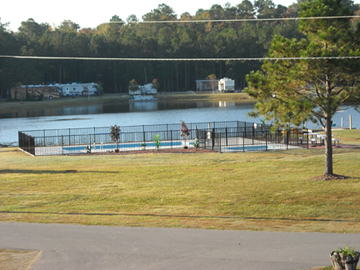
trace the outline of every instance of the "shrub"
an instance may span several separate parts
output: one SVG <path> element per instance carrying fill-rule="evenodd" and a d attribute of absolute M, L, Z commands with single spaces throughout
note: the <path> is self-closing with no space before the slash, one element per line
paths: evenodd
<path fill-rule="evenodd" d="M 199 142 L 198 138 L 195 138 L 194 143 L 195 144 L 193 144 L 196 149 L 196 151 L 199 147 Z"/>
<path fill-rule="evenodd" d="M 160 136 L 158 133 L 157 136 L 156 134 L 154 138 L 155 142 L 156 150 L 159 150 L 160 144 L 161 143 L 160 140 Z"/>
<path fill-rule="evenodd" d="M 111 127 L 110 134 L 109 134 L 111 138 L 112 141 L 115 142 L 116 142 L 116 151 L 118 151 L 118 141 L 120 137 L 120 132 L 121 132 L 120 128 L 116 125 L 112 126 Z"/>

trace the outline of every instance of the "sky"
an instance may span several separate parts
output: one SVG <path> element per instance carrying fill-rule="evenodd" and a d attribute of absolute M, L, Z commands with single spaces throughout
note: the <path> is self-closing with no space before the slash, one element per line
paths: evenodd
<path fill-rule="evenodd" d="M 242 2 L 242 0 L 233 1 L 195 0 L 149 0 L 103 0 L 99 2 L 92 1 L 64 0 L 55 2 L 46 0 L 17 0 L 13 1 L 6 1 L 1 5 L 0 14 L 0 22 L 3 24 L 10 23 L 8 29 L 15 32 L 21 26 L 21 22 L 30 18 L 34 19 L 36 23 L 47 23 L 53 26 L 59 26 L 65 20 L 69 20 L 80 25 L 81 28 L 94 28 L 102 23 L 108 22 L 113 15 L 118 15 L 124 22 L 131 14 L 135 14 L 140 21 L 143 15 L 158 7 L 158 5 L 164 3 L 172 8 L 179 17 L 182 13 L 187 12 L 194 16 L 198 9 L 209 9 L 213 4 L 217 4 L 224 6 L 226 2 L 230 2 L 231 6 L 235 6 Z M 273 3 L 288 6 L 297 0 L 273 0 Z M 360 3 L 360 0 L 355 0 L 354 3 Z"/>

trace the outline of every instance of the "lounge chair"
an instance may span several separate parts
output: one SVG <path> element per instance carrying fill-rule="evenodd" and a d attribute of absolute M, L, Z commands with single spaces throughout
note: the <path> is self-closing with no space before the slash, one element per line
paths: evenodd
<path fill-rule="evenodd" d="M 332 138 L 333 144 L 334 146 L 339 147 L 340 147 L 339 144 L 340 140 L 335 138 Z"/>

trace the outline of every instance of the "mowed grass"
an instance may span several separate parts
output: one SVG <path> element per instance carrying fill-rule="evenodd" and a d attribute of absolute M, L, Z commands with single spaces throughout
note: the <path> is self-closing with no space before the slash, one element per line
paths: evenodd
<path fill-rule="evenodd" d="M 0 148 L 0 220 L 5 221 L 86 224 L 101 225 L 168 227 L 248 230 L 335 232 L 360 233 L 360 149 L 352 149 L 338 148 L 334 149 L 334 173 L 350 177 L 344 180 L 322 181 L 313 178 L 324 173 L 324 149 L 309 149 L 290 151 L 247 153 L 148 154 L 120 155 L 102 155 L 32 157 L 14 148 Z M 350 135 L 346 132 L 349 141 L 355 141 L 360 134 L 357 130 Z M 343 141 L 340 132 L 337 136 Z"/>

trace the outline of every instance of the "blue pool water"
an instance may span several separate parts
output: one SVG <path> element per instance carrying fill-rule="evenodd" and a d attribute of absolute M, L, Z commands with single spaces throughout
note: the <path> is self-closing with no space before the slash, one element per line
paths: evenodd
<path fill-rule="evenodd" d="M 258 151 L 273 150 L 277 148 L 275 146 L 263 145 L 255 145 L 253 146 L 248 146 L 242 147 L 244 146 L 236 147 L 229 147 L 225 148 L 226 150 L 237 151 Z"/>
<path fill-rule="evenodd" d="M 128 144 L 119 144 L 118 147 L 120 149 L 139 148 L 143 147 L 140 145 L 143 143 L 132 143 Z M 112 150 L 116 149 L 116 145 L 114 144 L 109 144 L 111 145 L 106 144 L 101 147 L 101 145 L 97 145 L 95 146 L 95 150 L 101 150 L 99 149 L 106 150 Z M 169 147 L 170 146 L 181 146 L 183 142 L 178 141 L 176 142 L 161 142 L 160 147 L 160 148 L 165 146 Z M 63 147 L 63 150 L 70 151 L 78 151 L 85 150 L 85 146 L 71 146 L 69 147 Z M 146 143 L 146 147 L 156 147 L 155 143 L 153 142 L 148 142 L 150 143 Z M 91 146 L 91 150 L 94 150 L 94 146 Z M 194 143 L 190 143 L 191 146 Z"/>

